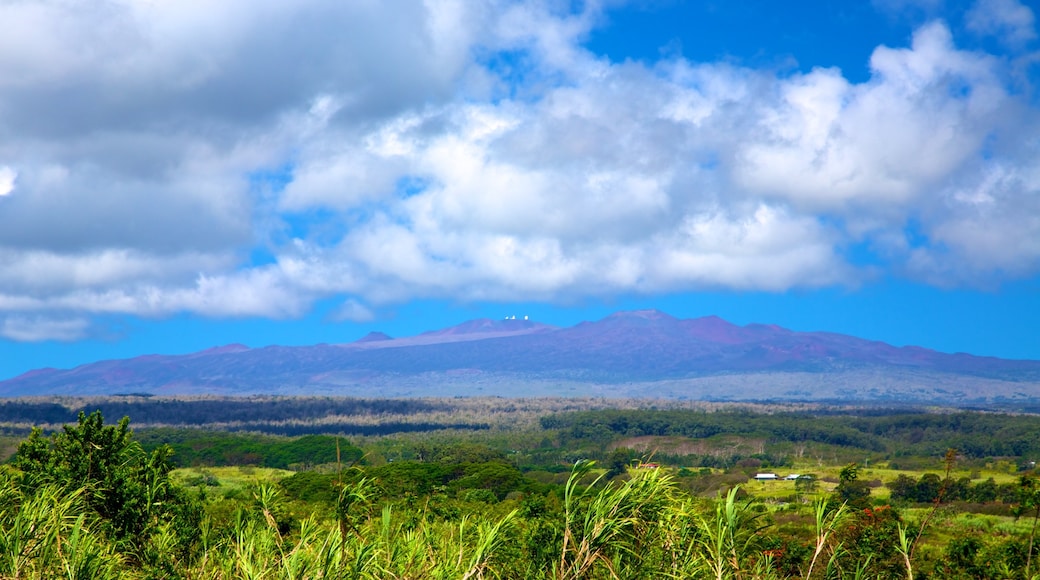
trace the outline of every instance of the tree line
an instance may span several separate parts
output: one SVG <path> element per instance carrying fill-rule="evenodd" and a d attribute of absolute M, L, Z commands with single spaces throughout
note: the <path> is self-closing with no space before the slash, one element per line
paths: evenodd
<path fill-rule="evenodd" d="M 948 448 L 955 448 L 964 456 L 977 458 L 996 457 L 1040 458 L 1040 417 L 1034 415 L 966 412 L 942 413 L 899 412 L 895 414 L 859 413 L 855 410 L 846 410 L 841 413 L 797 412 L 766 413 L 742 411 L 695 412 L 675 410 L 631 409 L 583 411 L 552 414 L 541 418 L 541 427 L 559 431 L 568 444 L 579 445 L 583 442 L 605 444 L 623 437 L 654 436 L 677 436 L 693 438 L 708 438 L 726 434 L 763 438 L 770 442 L 810 442 L 887 454 L 894 456 L 940 457 Z"/>

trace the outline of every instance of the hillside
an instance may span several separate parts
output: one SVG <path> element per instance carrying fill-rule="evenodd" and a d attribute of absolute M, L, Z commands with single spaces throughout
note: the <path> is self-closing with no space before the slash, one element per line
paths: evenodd
<path fill-rule="evenodd" d="M 251 348 L 235 344 L 180 356 L 149 355 L 130 359 L 102 361 L 67 370 L 40 369 L 0 383 L 0 395 L 8 397 L 35 395 L 101 395 L 122 393 L 251 395 L 256 394 L 325 394 L 384 397 L 477 395 L 506 396 L 589 396 L 683 398 L 717 400 L 816 400 L 862 402 L 901 402 L 971 405 L 1034 403 L 1040 400 L 1040 362 L 944 353 L 918 347 L 901 347 L 834 333 L 792 331 L 773 325 L 753 324 L 738 326 L 716 317 L 680 319 L 652 310 L 617 313 L 600 320 L 561 329 L 527 320 L 477 320 L 411 337 L 394 338 L 375 331 L 355 343 Z"/>

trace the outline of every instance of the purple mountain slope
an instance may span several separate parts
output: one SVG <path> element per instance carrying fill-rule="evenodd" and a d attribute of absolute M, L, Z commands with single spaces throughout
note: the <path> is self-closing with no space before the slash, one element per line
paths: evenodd
<path fill-rule="evenodd" d="M 918 347 L 900 347 L 833 333 L 797 332 L 770 325 L 737 326 L 716 317 L 678 319 L 658 311 L 620 312 L 597 321 L 562 329 L 526 320 L 476 320 L 402 339 L 375 332 L 354 343 L 303 347 L 272 346 L 252 349 L 236 344 L 178 356 L 153 355 L 89 364 L 69 370 L 40 369 L 0 383 L 0 396 L 147 392 L 157 394 L 338 394 L 354 396 L 538 395 L 676 397 L 731 399 L 905 401 L 959 404 L 1040 400 L 1040 361 L 1022 361 L 942 353 Z"/>
<path fill-rule="evenodd" d="M 374 331 L 369 333 L 365 336 L 355 342 L 355 344 L 362 343 L 380 342 L 393 340 L 392 337 L 382 332 Z"/>

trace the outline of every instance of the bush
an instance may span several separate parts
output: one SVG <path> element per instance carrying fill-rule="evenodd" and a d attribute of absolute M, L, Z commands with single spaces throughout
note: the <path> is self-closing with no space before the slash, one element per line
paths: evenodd
<path fill-rule="evenodd" d="M 125 417 L 115 426 L 106 426 L 99 410 L 89 415 L 80 412 L 77 425 L 67 426 L 45 439 L 39 428 L 34 428 L 28 439 L 21 444 L 13 463 L 22 472 L 21 485 L 27 494 L 42 486 L 55 485 L 72 493 L 82 488 L 87 506 L 101 518 L 105 531 L 118 541 L 125 541 L 140 548 L 161 523 L 172 522 L 180 548 L 187 549 L 198 537 L 198 525 L 202 518 L 201 504 L 173 486 L 169 480 L 171 449 L 167 446 L 158 447 L 149 455 L 134 441 L 128 426 L 129 418 Z"/>

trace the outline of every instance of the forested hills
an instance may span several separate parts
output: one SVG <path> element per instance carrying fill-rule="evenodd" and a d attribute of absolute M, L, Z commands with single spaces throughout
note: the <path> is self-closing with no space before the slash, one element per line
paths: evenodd
<path fill-rule="evenodd" d="M 403 397 L 430 396 L 591 396 L 760 401 L 899 402 L 970 406 L 1034 404 L 1040 399 L 1040 361 L 1012 360 L 939 352 L 914 346 L 902 347 L 829 332 L 798 332 L 766 324 L 735 325 L 716 317 L 679 319 L 657 310 L 616 313 L 601 320 L 559 328 L 527 320 L 477 320 L 411 337 L 395 338 L 375 332 L 353 343 L 252 348 L 242 345 L 230 345 L 179 356 L 153 355 L 94 363 L 68 370 L 42 369 L 0 382 L 0 396 L 150 394 L 171 396 L 203 393 L 230 395 L 325 395 Z"/>

